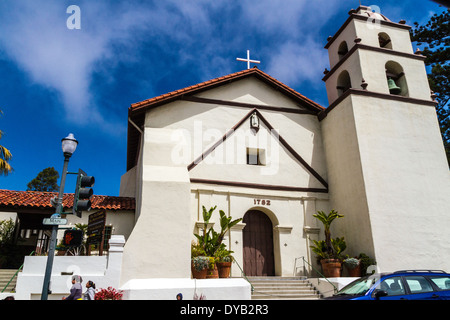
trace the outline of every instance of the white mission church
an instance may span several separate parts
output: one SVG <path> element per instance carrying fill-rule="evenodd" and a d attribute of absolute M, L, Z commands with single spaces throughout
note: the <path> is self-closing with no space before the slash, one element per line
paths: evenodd
<path fill-rule="evenodd" d="M 127 158 L 127 172 L 121 178 L 120 196 L 135 198 L 134 228 L 125 238 L 119 286 L 132 290 L 146 279 L 191 279 L 191 243 L 203 225 L 202 207 L 218 206 L 210 224 L 220 229 L 218 210 L 222 210 L 234 219 L 243 218 L 226 236 L 224 241 L 247 276 L 290 276 L 299 274 L 297 258 L 303 257 L 315 266 L 316 259 L 310 248 L 311 240 L 323 239 L 323 227 L 313 214 L 334 209 L 345 216 L 333 222 L 332 235 L 345 237 L 348 255 L 353 256 L 362 252 L 376 259 L 378 271 L 392 271 L 400 269 L 450 269 L 450 175 L 436 114 L 434 100 L 428 84 L 423 55 L 413 52 L 407 24 L 393 22 L 361 5 L 357 10 L 351 10 L 344 24 L 326 43 L 331 68 L 324 73 L 329 105 L 323 107 L 257 68 L 251 68 L 133 104 L 129 109 Z M 390 93 L 389 79 L 393 80 L 399 92 Z M 241 277 L 241 271 L 233 265 L 232 276 Z"/>
<path fill-rule="evenodd" d="M 248 275 L 292 276 L 296 258 L 304 256 L 313 263 L 315 259 L 310 250 L 310 239 L 322 238 L 321 226 L 312 215 L 320 210 L 328 212 L 333 208 L 346 217 L 335 222 L 333 233 L 345 237 L 349 256 L 363 252 L 375 258 L 380 271 L 417 268 L 450 269 L 450 239 L 448 231 L 450 224 L 450 176 L 435 111 L 435 103 L 428 85 L 423 56 L 413 52 L 407 24 L 393 22 L 361 5 L 357 10 L 350 11 L 348 19 L 326 45 L 329 53 L 330 69 L 323 78 L 326 84 L 329 106 L 324 108 L 260 70 L 253 68 L 208 81 L 134 104 L 129 108 L 128 151 L 128 171 L 121 179 L 121 195 L 136 197 L 136 224 L 125 246 L 122 277 L 124 283 L 138 274 L 145 278 L 172 277 L 189 277 L 190 244 L 202 223 L 202 206 L 209 208 L 216 205 L 234 219 L 243 218 L 242 222 L 233 228 L 226 239 L 227 246 L 234 251 L 234 257 Z M 388 79 L 392 79 L 400 90 L 394 94 L 389 91 Z M 162 261 L 154 257 L 160 257 L 166 262 L 164 269 L 158 268 Z"/>

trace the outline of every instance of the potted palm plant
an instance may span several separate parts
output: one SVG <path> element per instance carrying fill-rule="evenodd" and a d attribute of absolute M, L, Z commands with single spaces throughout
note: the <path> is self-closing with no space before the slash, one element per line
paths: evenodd
<path fill-rule="evenodd" d="M 330 230 L 331 224 L 334 220 L 338 218 L 344 217 L 336 211 L 332 209 L 328 215 L 322 211 L 317 211 L 319 213 L 312 215 L 324 224 L 324 229 L 325 241 L 315 243 L 321 246 L 318 248 L 313 248 L 313 252 L 320 251 L 322 252 L 319 256 L 322 267 L 323 272 L 325 277 L 338 277 L 340 276 L 342 264 L 341 265 L 342 255 L 342 251 L 344 251 L 346 247 L 345 242 L 343 237 L 341 238 L 332 239 Z"/>

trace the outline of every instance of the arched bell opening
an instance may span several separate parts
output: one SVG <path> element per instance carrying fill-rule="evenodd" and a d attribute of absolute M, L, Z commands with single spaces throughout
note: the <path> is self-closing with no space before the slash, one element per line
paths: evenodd
<path fill-rule="evenodd" d="M 348 72 L 349 71 L 343 70 L 339 75 L 337 79 L 337 87 L 338 96 L 340 96 L 345 92 L 352 87 L 351 84 L 350 76 Z"/>
<path fill-rule="evenodd" d="M 393 49 L 392 44 L 391 38 L 390 38 L 388 34 L 384 32 L 380 32 L 378 35 L 378 39 L 380 47 L 383 48 L 389 49 Z"/>
<path fill-rule="evenodd" d="M 348 52 L 348 47 L 346 41 L 345 41 L 341 42 L 341 43 L 338 48 L 338 52 L 339 60 L 341 60 Z"/>
<path fill-rule="evenodd" d="M 385 65 L 386 76 L 388 88 L 390 94 L 405 96 L 408 96 L 408 90 L 406 78 L 403 69 L 399 63 L 392 61 L 388 61 Z"/>

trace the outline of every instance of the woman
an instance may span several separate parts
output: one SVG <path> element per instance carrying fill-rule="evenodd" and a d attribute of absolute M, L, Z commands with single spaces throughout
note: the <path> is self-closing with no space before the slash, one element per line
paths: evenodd
<path fill-rule="evenodd" d="M 95 285 L 92 281 L 88 281 L 86 284 L 86 288 L 87 288 L 86 292 L 84 294 L 84 300 L 94 300 L 95 294 Z"/>
<path fill-rule="evenodd" d="M 82 277 L 78 275 L 74 275 L 73 277 L 72 275 L 72 287 L 70 290 L 70 295 L 66 297 L 63 297 L 63 300 L 82 300 L 82 287 L 81 285 L 82 281 Z"/>

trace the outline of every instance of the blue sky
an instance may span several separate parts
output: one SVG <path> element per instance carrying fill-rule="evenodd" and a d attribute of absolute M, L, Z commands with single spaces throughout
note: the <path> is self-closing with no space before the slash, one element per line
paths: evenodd
<path fill-rule="evenodd" d="M 247 63 L 236 61 L 236 57 L 246 57 L 246 50 L 250 50 L 252 59 L 261 60 L 258 68 L 322 105 L 327 106 L 325 86 L 321 80 L 324 68 L 329 68 L 327 51 L 323 48 L 329 35 L 333 35 L 347 18 L 349 9 L 359 7 L 359 0 L 167 0 L 147 1 L 67 0 L 0 0 L 0 109 L 4 112 L 0 119 L 0 128 L 4 133 L 0 143 L 12 152 L 14 173 L 0 177 L 0 189 L 25 190 L 28 183 L 44 168 L 53 167 L 61 173 L 63 161 L 60 140 L 72 132 L 80 143 L 69 164 L 69 171 L 76 172 L 80 168 L 96 178 L 94 194 L 119 195 L 120 178 L 126 171 L 127 114 L 130 104 L 191 85 L 245 69 Z M 396 23 L 404 18 L 411 27 L 415 21 L 425 24 L 433 14 L 442 12 L 446 9 L 429 0 L 401 1 L 373 1 L 361 4 L 378 6 L 380 12 Z M 72 15 L 65 11 L 71 5 L 77 5 L 81 10 L 81 29 L 68 29 L 66 21 Z M 75 184 L 74 175 L 69 175 L 64 192 L 73 192 Z"/>

